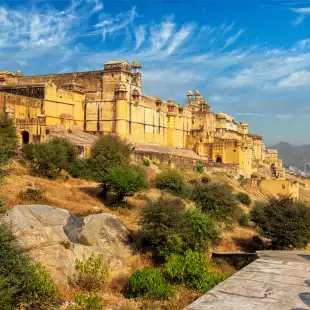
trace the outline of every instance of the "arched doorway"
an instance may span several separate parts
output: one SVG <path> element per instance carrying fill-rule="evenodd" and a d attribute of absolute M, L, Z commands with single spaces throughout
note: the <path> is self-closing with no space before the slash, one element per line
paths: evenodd
<path fill-rule="evenodd" d="M 23 131 L 21 134 L 22 136 L 22 142 L 23 146 L 24 144 L 28 144 L 29 142 L 29 133 L 27 131 Z"/>
<path fill-rule="evenodd" d="M 220 156 L 216 156 L 216 162 L 218 163 L 222 163 L 222 157 Z"/>

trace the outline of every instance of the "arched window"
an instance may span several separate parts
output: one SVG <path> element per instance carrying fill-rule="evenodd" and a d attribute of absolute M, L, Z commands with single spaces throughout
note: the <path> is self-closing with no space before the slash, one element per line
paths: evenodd
<path fill-rule="evenodd" d="M 216 162 L 218 163 L 222 163 L 222 157 L 220 156 L 216 156 Z"/>
<path fill-rule="evenodd" d="M 132 94 L 132 98 L 134 102 L 138 102 L 140 98 L 140 95 L 137 89 L 134 89 Z"/>

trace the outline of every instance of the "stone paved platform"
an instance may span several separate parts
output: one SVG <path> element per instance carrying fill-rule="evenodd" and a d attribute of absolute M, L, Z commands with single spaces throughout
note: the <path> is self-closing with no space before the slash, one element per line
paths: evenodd
<path fill-rule="evenodd" d="M 262 251 L 257 253 L 260 258 L 255 261 L 236 273 L 228 279 L 215 287 L 186 308 L 186 310 L 232 310 L 236 309 L 241 310 L 297 310 L 310 309 L 310 255 L 302 252 L 270 251 Z"/>

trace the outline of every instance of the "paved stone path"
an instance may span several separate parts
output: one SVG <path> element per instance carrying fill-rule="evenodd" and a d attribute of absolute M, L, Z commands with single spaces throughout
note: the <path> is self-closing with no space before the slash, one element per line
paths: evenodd
<path fill-rule="evenodd" d="M 302 252 L 270 251 L 257 252 L 260 259 L 258 259 L 233 275 L 228 279 L 218 285 L 186 308 L 186 310 L 216 310 L 263 310 L 267 309 L 274 310 L 297 310 L 310 309 L 310 255 Z"/>

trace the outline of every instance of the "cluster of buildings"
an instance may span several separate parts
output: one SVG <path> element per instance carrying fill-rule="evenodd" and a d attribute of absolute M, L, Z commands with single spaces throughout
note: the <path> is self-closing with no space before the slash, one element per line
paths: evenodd
<path fill-rule="evenodd" d="M 238 122 L 230 115 L 220 112 L 216 114 L 212 112 L 209 103 L 203 97 L 198 90 L 186 92 L 186 107 L 176 103 L 172 98 L 165 100 L 159 97 L 151 97 L 142 93 L 142 83 L 141 64 L 136 60 L 131 64 L 125 60 L 106 62 L 103 70 L 34 76 L 25 76 L 20 72 L 0 71 L 0 109 L 13 119 L 20 136 L 20 143 L 44 142 L 53 135 L 65 135 L 69 132 L 75 134 L 85 140 L 85 134 L 92 134 L 100 135 L 109 134 L 117 135 L 136 144 L 148 144 L 178 148 L 188 149 L 193 151 L 207 161 L 228 164 L 237 164 L 241 173 L 245 178 L 257 173 L 262 164 L 271 168 L 275 179 L 285 179 L 285 172 L 275 150 L 265 150 L 261 136 L 249 132 L 247 121 Z"/>

